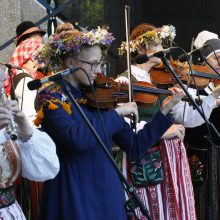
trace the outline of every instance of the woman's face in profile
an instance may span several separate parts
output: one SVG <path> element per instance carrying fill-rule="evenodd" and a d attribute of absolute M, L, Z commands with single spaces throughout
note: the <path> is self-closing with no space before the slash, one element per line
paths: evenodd
<path fill-rule="evenodd" d="M 23 64 L 22 68 L 26 69 L 28 73 L 32 76 L 34 76 L 36 73 L 38 67 L 39 67 L 38 63 L 34 60 L 30 59 L 28 61 Z"/>
<path fill-rule="evenodd" d="M 207 58 L 207 60 L 213 68 L 215 68 L 216 71 L 220 73 L 220 64 L 219 66 L 220 62 L 220 51 L 216 52 L 215 54 L 213 54 Z M 216 57 L 215 55 L 216 53 Z"/>
<path fill-rule="evenodd" d="M 156 46 L 153 46 L 149 47 L 149 48 L 146 52 L 146 54 L 154 53 L 159 51 L 163 50 L 163 48 L 161 44 L 160 44 Z M 148 62 L 154 63 L 154 65 L 157 65 L 161 63 L 161 59 L 157 57 L 153 57 L 151 58 L 150 58 Z"/>

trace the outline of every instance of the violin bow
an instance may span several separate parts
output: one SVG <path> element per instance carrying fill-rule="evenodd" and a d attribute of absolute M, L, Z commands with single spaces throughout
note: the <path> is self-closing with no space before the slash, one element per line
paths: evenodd
<path fill-rule="evenodd" d="M 125 8 L 125 19 L 126 35 L 127 52 L 127 64 L 128 72 L 129 88 L 129 101 L 131 102 L 133 99 L 132 89 L 131 80 L 131 64 L 130 47 L 130 6 L 126 5 Z"/>
<path fill-rule="evenodd" d="M 132 86 L 131 77 L 131 63 L 130 46 L 130 6 L 126 5 L 125 6 L 125 19 L 126 35 L 127 52 L 127 61 L 128 77 L 128 81 L 129 81 L 128 85 L 129 101 L 130 102 L 132 102 L 134 99 Z M 133 118 L 131 121 L 131 127 L 135 129 L 136 129 L 135 122 L 135 121 Z"/>

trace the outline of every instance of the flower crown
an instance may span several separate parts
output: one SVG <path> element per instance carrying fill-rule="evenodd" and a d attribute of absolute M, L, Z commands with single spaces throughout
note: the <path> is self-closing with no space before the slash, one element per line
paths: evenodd
<path fill-rule="evenodd" d="M 62 69 L 63 62 L 62 60 L 63 56 L 72 54 L 75 55 L 79 54 L 81 50 L 82 46 L 87 46 L 98 45 L 103 49 L 101 50 L 106 50 L 110 45 L 115 38 L 113 37 L 112 33 L 108 33 L 108 29 L 99 27 L 96 29 L 94 29 L 86 33 L 75 30 L 75 29 L 71 31 L 62 32 L 59 34 L 50 37 L 48 42 L 41 50 L 36 58 L 36 59 L 39 63 L 43 63 L 48 66 L 51 70 L 55 70 Z"/>
<path fill-rule="evenodd" d="M 164 47 L 170 47 L 176 35 L 176 31 L 174 26 L 172 25 L 163 25 L 162 27 L 153 29 L 154 30 L 148 31 L 146 32 L 135 39 L 130 41 L 130 52 L 133 53 L 137 52 L 137 50 L 141 50 L 143 48 L 149 48 L 149 46 L 156 46 L 162 43 Z M 119 54 L 122 55 L 126 53 L 127 49 L 127 43 L 123 41 L 119 49 Z"/>

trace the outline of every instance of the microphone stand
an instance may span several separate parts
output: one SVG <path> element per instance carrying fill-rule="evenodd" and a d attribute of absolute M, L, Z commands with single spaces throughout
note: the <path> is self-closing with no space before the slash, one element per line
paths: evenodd
<path fill-rule="evenodd" d="M 169 62 L 166 58 L 164 54 L 163 56 L 160 57 L 163 63 L 168 69 L 172 74 L 176 80 L 187 96 L 188 97 L 191 104 L 199 113 L 204 120 L 207 125 L 208 128 L 211 128 L 218 138 L 220 141 L 220 135 L 218 131 L 215 127 L 206 117 L 198 106 L 195 101 L 184 86 L 182 82 L 178 76 L 173 69 Z M 210 133 L 209 137 L 206 137 L 209 143 L 210 141 L 211 145 L 211 149 L 209 149 L 209 189 L 209 207 L 208 212 L 209 220 L 212 220 L 212 212 L 213 204 L 212 195 L 213 191 L 212 186 L 212 180 L 211 176 L 212 170 L 212 149 L 214 145 L 215 147 L 214 143 L 212 143 L 211 139 L 211 135 Z"/>
<path fill-rule="evenodd" d="M 11 96 L 12 101 L 13 100 L 17 100 L 15 93 L 15 89 L 13 79 L 12 73 L 13 75 L 12 71 L 12 67 L 9 67 L 8 65 L 8 71 L 10 79 L 11 87 L 11 94 L 10 92 Z"/>
<path fill-rule="evenodd" d="M 128 195 L 130 199 L 126 202 L 125 207 L 126 211 L 130 211 L 131 215 L 131 211 L 135 216 L 135 208 L 139 207 L 143 215 L 145 215 L 148 220 L 151 220 L 148 209 L 146 208 L 136 193 L 135 189 L 133 185 L 128 183 L 128 182 L 115 163 L 113 158 L 112 157 L 112 156 L 107 149 L 105 145 L 96 131 L 85 114 L 73 95 L 72 95 L 70 86 L 64 81 L 66 80 L 62 80 L 61 84 L 63 84 L 63 87 L 66 93 L 71 101 L 75 106 L 80 113 L 83 118 L 92 132 L 99 143 L 105 154 L 113 166 L 117 173 L 122 183 L 124 189 Z"/>
<path fill-rule="evenodd" d="M 213 218 L 212 209 L 213 211 L 213 188 L 212 181 L 213 183 L 212 176 L 212 171 L 213 165 L 212 163 L 213 147 L 217 148 L 217 146 L 207 137 L 206 137 L 211 147 L 209 150 L 209 159 L 208 172 L 209 170 L 208 179 L 209 177 L 208 186 L 209 190 L 208 188 L 209 193 L 208 198 L 209 203 L 208 208 L 208 212 L 209 220 L 212 220 Z M 200 53 L 199 54 L 200 59 L 206 63 L 218 76 L 220 76 L 219 72 L 207 61 L 207 58 Z M 215 129 L 215 134 L 217 130 L 214 126 L 213 126 L 213 129 Z M 215 52 L 213 48 L 211 49 Z M 211 44 L 210 46 L 212 47 Z"/>

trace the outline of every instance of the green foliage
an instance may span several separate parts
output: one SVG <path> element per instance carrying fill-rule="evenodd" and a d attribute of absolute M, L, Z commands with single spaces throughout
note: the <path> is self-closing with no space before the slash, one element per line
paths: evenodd
<path fill-rule="evenodd" d="M 97 26 L 97 24 L 103 24 L 104 20 L 104 0 L 82 0 L 81 7 L 81 9 L 83 13 L 81 18 L 83 23 L 87 26 L 91 26 L 92 27 Z"/>

